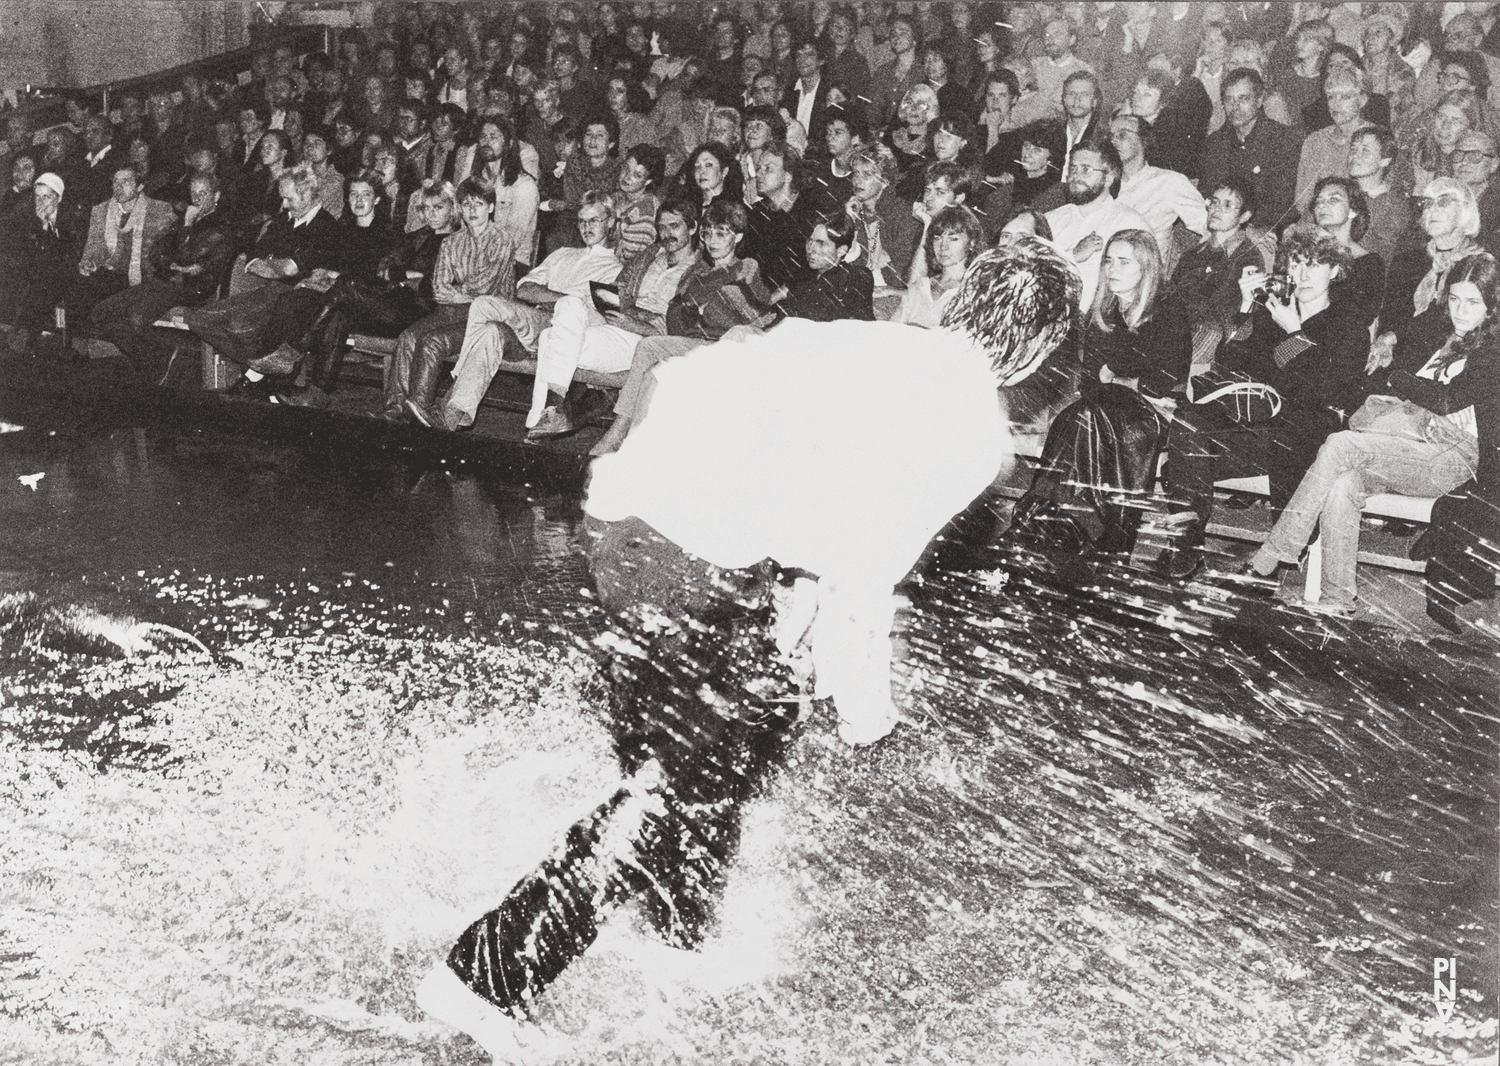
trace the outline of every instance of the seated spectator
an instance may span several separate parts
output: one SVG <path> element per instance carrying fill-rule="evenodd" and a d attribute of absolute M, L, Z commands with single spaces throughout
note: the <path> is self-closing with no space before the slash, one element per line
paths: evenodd
<path fill-rule="evenodd" d="M 1117 113 L 1110 124 L 1110 139 L 1121 160 L 1122 173 L 1118 194 L 1121 203 L 1136 210 L 1146 219 L 1156 240 L 1167 276 L 1174 271 L 1179 252 L 1178 223 L 1182 228 L 1182 243 L 1195 242 L 1206 235 L 1206 210 L 1203 197 L 1183 174 L 1148 163 L 1158 132 L 1138 116 Z"/>
<path fill-rule="evenodd" d="M 1168 53 L 1160 53 L 1151 59 L 1149 67 L 1135 83 L 1131 96 L 1131 110 L 1150 127 L 1154 135 L 1147 162 L 1164 170 L 1179 173 L 1194 181 L 1199 177 L 1200 157 L 1212 114 L 1212 105 L 1203 86 L 1196 78 L 1188 76 L 1181 59 Z"/>
<path fill-rule="evenodd" d="M 1206 139 L 1200 165 L 1202 188 L 1217 188 L 1229 181 L 1248 190 L 1257 212 L 1251 224 L 1261 229 L 1275 229 L 1288 220 L 1293 210 L 1301 142 L 1296 132 L 1270 117 L 1265 110 L 1267 91 L 1261 75 L 1250 68 L 1232 69 L 1223 81 L 1222 96 L 1226 117 L 1225 125 Z"/>
<path fill-rule="evenodd" d="M 1362 72 L 1334 68 L 1326 77 L 1324 95 L 1332 120 L 1331 124 L 1308 134 L 1301 149 L 1296 180 L 1295 202 L 1305 214 L 1310 203 L 1313 189 L 1319 179 L 1330 176 L 1346 177 L 1349 148 L 1354 132 L 1364 124 L 1363 109 L 1368 99 Z"/>
<path fill-rule="evenodd" d="M 1306 130 L 1323 129 L 1332 122 L 1326 99 L 1327 78 L 1330 72 L 1339 70 L 1352 72 L 1365 83 L 1368 99 L 1362 110 L 1362 118 L 1365 124 L 1389 126 L 1391 119 L 1389 103 L 1385 95 L 1370 91 L 1365 64 L 1356 50 L 1346 45 L 1335 43 L 1323 57 L 1319 78 L 1321 89 L 1317 97 L 1302 109 L 1302 128 Z"/>
<path fill-rule="evenodd" d="M 798 187 L 800 169 L 791 150 L 786 145 L 772 144 L 753 152 L 752 163 L 758 197 L 748 208 L 746 234 L 738 250 L 741 255 L 758 263 L 768 286 L 779 287 L 789 283 L 802 266 L 801 249 L 816 222 L 818 205 L 814 199 L 805 195 Z"/>
<path fill-rule="evenodd" d="M 976 125 L 980 135 L 977 146 L 987 161 L 994 152 L 1000 160 L 1018 158 L 1019 142 L 1015 140 L 1015 134 L 1020 128 L 1013 120 L 1013 110 L 1019 91 L 1014 73 L 1004 67 L 985 78 L 977 111 Z M 1002 147 L 1002 138 L 1006 138 L 1012 147 Z M 1000 172 L 986 168 L 985 173 L 989 175 Z"/>
<path fill-rule="evenodd" d="M 396 105 L 392 134 L 392 142 L 398 154 L 398 169 L 405 184 L 409 187 L 419 186 L 422 179 L 422 162 L 431 144 L 431 138 L 427 126 L 429 120 L 426 106 L 409 98 L 400 100 Z"/>
<path fill-rule="evenodd" d="M 577 220 L 583 247 L 565 246 L 553 252 L 519 282 L 513 297 L 494 295 L 476 297 L 469 309 L 461 351 L 452 372 L 454 382 L 441 406 L 434 407 L 415 392 L 404 402 L 405 411 L 425 427 L 451 431 L 472 425 L 481 402 L 502 361 L 507 340 L 512 337 L 522 349 L 536 353 L 542 333 L 552 324 L 552 309 L 566 297 L 590 302 L 592 283 L 613 284 L 623 265 L 607 243 L 616 218 L 610 197 L 596 192 L 585 195 Z"/>
<path fill-rule="evenodd" d="M 962 113 L 951 116 L 941 116 L 933 125 L 933 161 L 956 165 L 974 173 L 980 169 L 982 157 L 972 143 L 977 136 L 971 122 Z M 913 167 L 907 171 L 897 189 L 903 197 L 913 201 L 920 197 L 925 182 L 926 167 Z"/>
<path fill-rule="evenodd" d="M 689 156 L 678 176 L 671 192 L 672 196 L 696 200 L 702 211 L 721 197 L 739 202 L 743 201 L 743 180 L 734 155 L 720 144 L 708 142 L 698 146 Z"/>
<path fill-rule="evenodd" d="M 927 43 L 922 49 L 920 58 L 924 76 L 924 83 L 935 91 L 938 107 L 937 114 L 944 116 L 968 115 L 969 107 L 969 94 L 967 86 L 954 78 L 951 68 L 952 62 L 945 46 L 935 43 Z"/>
<path fill-rule="evenodd" d="M 18 152 L 11 156 L 10 170 L 11 182 L 0 193 L 0 218 L 15 213 L 30 213 L 34 206 L 34 197 L 33 188 L 37 174 L 35 156 L 27 152 Z"/>
<path fill-rule="evenodd" d="M 540 439 L 568 434 L 576 429 L 563 405 L 577 368 L 606 372 L 627 371 L 641 337 L 665 334 L 667 309 L 682 277 L 699 258 L 697 249 L 698 209 L 690 198 L 669 199 L 658 212 L 658 242 L 625 264 L 618 280 L 620 309 L 601 314 L 589 301 L 568 295 L 557 302 L 551 327 L 544 331 L 538 342 L 538 370 L 528 422 L 528 439 Z"/>
<path fill-rule="evenodd" d="M 1420 496 L 1443 496 L 1473 478 L 1479 467 L 1479 439 L 1493 440 L 1497 385 L 1493 329 L 1496 303 L 1500 298 L 1500 273 L 1492 256 L 1485 254 L 1459 261 L 1447 285 L 1446 298 L 1402 329 L 1397 344 L 1398 364 L 1368 388 L 1382 397 L 1405 400 L 1419 408 L 1416 418 L 1398 416 L 1394 422 L 1331 434 L 1269 534 L 1246 567 L 1248 574 L 1263 578 L 1273 576 L 1281 565 L 1295 563 L 1318 530 L 1325 550 L 1319 600 L 1307 606 L 1319 613 L 1347 619 L 1354 617 L 1361 513 L 1368 495 L 1378 491 Z"/>
<path fill-rule="evenodd" d="M 897 311 L 890 320 L 935 330 L 941 325 L 943 313 L 957 291 L 968 266 L 984 248 L 983 234 L 977 218 L 965 207 L 955 204 L 941 208 L 926 218 L 921 253 L 913 257 L 911 275 Z"/>
<path fill-rule="evenodd" d="M 373 152 L 371 166 L 367 169 L 379 177 L 380 224 L 394 233 L 405 232 L 410 202 L 410 189 L 401 171 L 399 150 L 394 143 L 383 143 Z"/>
<path fill-rule="evenodd" d="M 1290 278 L 1295 288 L 1287 301 L 1265 293 L 1269 275 L 1255 268 L 1246 269 L 1240 277 L 1241 300 L 1233 339 L 1221 350 L 1218 365 L 1274 387 L 1283 401 L 1279 415 L 1267 422 L 1247 426 L 1230 420 L 1221 407 L 1210 404 L 1179 405 L 1168 445 L 1167 491 L 1194 511 L 1194 516 L 1165 567 L 1175 577 L 1191 576 L 1201 565 L 1201 549 L 1212 506 L 1214 482 L 1229 477 L 1269 475 L 1272 506 L 1283 509 L 1329 433 L 1338 430 L 1346 413 L 1358 407 L 1369 333 L 1355 313 L 1331 300 L 1332 285 L 1345 268 L 1348 254 L 1339 242 L 1307 224 L 1291 227 L 1283 238 L 1277 271 Z"/>
<path fill-rule="evenodd" d="M 328 143 L 323 134 L 313 131 L 304 137 L 303 152 L 303 162 L 310 166 L 319 180 L 320 200 L 321 207 L 336 219 L 342 217 L 345 199 L 345 183 L 343 175 L 331 164 Z"/>
<path fill-rule="evenodd" d="M 853 194 L 847 207 L 856 223 L 856 238 L 860 247 L 857 262 L 871 271 L 876 288 L 900 288 L 908 275 L 919 232 L 909 204 L 900 198 L 892 183 L 897 171 L 893 155 L 882 145 L 871 150 L 855 153 L 850 160 Z"/>
<path fill-rule="evenodd" d="M 1389 266 L 1398 251 L 1408 243 L 1412 217 L 1405 197 L 1393 190 L 1390 183 L 1390 171 L 1397 152 L 1395 136 L 1387 127 L 1367 126 L 1357 131 L 1351 141 L 1348 166 L 1350 178 L 1357 183 L 1369 206 L 1369 224 L 1361 243 Z"/>
<path fill-rule="evenodd" d="M 477 296 L 513 296 L 516 288 L 516 236 L 494 224 L 494 202 L 479 183 L 471 178 L 458 187 L 457 197 L 465 228 L 444 240 L 432 276 L 433 311 L 405 328 L 396 340 L 396 350 L 385 367 L 385 418 L 404 420 L 408 396 L 424 405 L 432 404 L 444 360 L 458 352 L 469 316 L 469 306 Z"/>
<path fill-rule="evenodd" d="M 1075 147 L 1067 176 L 1068 203 L 1046 214 L 1057 245 L 1078 268 L 1082 279 L 1082 306 L 1091 306 L 1097 284 L 1104 247 L 1113 234 L 1123 229 L 1150 229 L 1144 217 L 1112 196 L 1109 189 L 1120 178 L 1122 167 L 1118 154 L 1108 141 Z"/>
<path fill-rule="evenodd" d="M 1062 164 L 1065 148 L 1065 135 L 1062 123 L 1055 120 L 1040 120 L 1018 130 L 1019 154 L 1007 163 L 993 153 L 986 163 L 986 173 L 996 173 L 1002 183 L 1008 175 L 1012 207 L 1034 206 L 1044 211 L 1063 204 L 1065 188 L 1062 184 Z M 990 171 L 992 163 L 999 169 Z"/>
<path fill-rule="evenodd" d="M 650 115 L 650 98 L 638 81 L 630 77 L 617 75 L 611 77 L 608 83 L 606 95 L 606 104 L 615 117 L 618 127 L 618 148 L 621 153 L 627 153 L 638 144 L 654 144 L 658 135 Z"/>
<path fill-rule="evenodd" d="M 548 208 L 558 214 L 556 225 L 576 232 L 576 214 L 586 192 L 612 194 L 618 189 L 620 170 L 618 155 L 618 127 L 612 114 L 597 112 L 585 117 L 581 124 L 581 151 L 565 164 L 562 186 L 563 200 L 551 202 Z"/>
<path fill-rule="evenodd" d="M 66 184 L 56 173 L 44 172 L 35 180 L 32 212 L 11 215 L 0 234 L 0 324 L 10 327 L 10 348 L 21 352 L 28 347 L 36 331 L 53 325 L 55 307 L 75 277 L 82 238 L 75 221 L 77 213 L 64 206 Z"/>
<path fill-rule="evenodd" d="M 627 151 L 621 163 L 617 187 L 612 199 L 615 217 L 612 242 L 617 257 L 622 261 L 629 260 L 656 240 L 655 218 L 660 205 L 659 192 L 664 181 L 665 152 L 651 144 L 637 144 Z"/>
<path fill-rule="evenodd" d="M 1246 227 L 1254 213 L 1254 204 L 1249 191 L 1227 181 L 1212 192 L 1206 202 L 1207 237 L 1182 255 L 1171 280 L 1170 291 L 1187 310 L 1193 330 L 1194 366 L 1211 366 L 1221 343 L 1231 330 L 1241 299 L 1239 280 L 1246 267 L 1256 267 L 1263 270 L 1267 265 L 1258 246 L 1247 236 Z"/>
<path fill-rule="evenodd" d="M 832 321 L 842 319 L 874 321 L 873 302 L 874 279 L 869 269 L 851 259 L 856 231 L 854 220 L 847 212 L 840 211 L 818 218 L 805 243 L 805 260 L 778 306 L 784 316 L 815 321 Z"/>
<path fill-rule="evenodd" d="M 114 130 L 107 117 L 100 115 L 89 115 L 84 121 L 82 133 L 85 151 L 83 164 L 74 183 L 80 201 L 90 207 L 109 199 L 112 194 L 113 175 L 123 153 L 116 149 L 113 140 Z"/>
<path fill-rule="evenodd" d="M 330 267 L 336 254 L 339 235 L 339 224 L 321 208 L 319 182 L 311 168 L 304 165 L 287 170 L 278 182 L 284 210 L 271 221 L 254 245 L 252 258 L 230 278 L 230 295 L 188 311 L 183 320 L 191 331 L 231 360 L 247 367 L 265 351 L 262 344 L 277 298 L 318 269 Z M 250 369 L 232 389 L 235 396 L 270 395 L 262 373 Z"/>
<path fill-rule="evenodd" d="M 241 215 L 244 242 L 254 243 L 264 225 L 283 209 L 279 181 L 290 169 L 290 143 L 283 131 L 267 130 L 260 137 L 255 154 L 256 160 L 254 166 L 244 172 L 237 188 L 236 199 Z"/>
<path fill-rule="evenodd" d="M 939 105 L 935 91 L 925 84 L 918 84 L 909 89 L 900 101 L 897 111 L 898 123 L 888 129 L 882 141 L 893 153 L 899 177 L 904 177 L 912 168 L 924 166 L 935 159 L 933 140 L 934 124 L 939 116 Z"/>
<path fill-rule="evenodd" d="M 1030 60 L 1038 91 L 1047 100 L 1062 100 L 1064 83 L 1074 73 L 1095 73 L 1093 65 L 1076 55 L 1077 33 L 1073 22 L 1063 14 L 1048 19 L 1043 29 L 1042 44 L 1045 53 Z M 949 113 L 945 106 L 944 113 Z"/>
<path fill-rule="evenodd" d="M 1500 163 L 1494 138 L 1488 132 L 1470 131 L 1461 138 L 1452 156 L 1454 177 L 1468 186 L 1478 202 L 1481 219 L 1481 234 L 1490 241 L 1500 232 L 1500 186 L 1493 180 Z"/>
<path fill-rule="evenodd" d="M 1026 495 L 1017 504 L 1009 533 L 1040 548 L 1073 553 L 1110 552 L 1130 555 L 1142 510 L 1129 498 L 1150 492 L 1155 482 L 1157 457 L 1181 388 L 1190 374 L 1191 334 L 1186 309 L 1165 291 L 1161 260 L 1148 230 L 1132 228 L 1116 231 L 1105 245 L 1103 270 L 1084 333 L 1079 399 L 1052 420 L 1036 477 Z"/>
<path fill-rule="evenodd" d="M 421 198 L 410 213 L 424 221 L 419 229 L 407 231 L 370 271 L 367 264 L 359 264 L 340 275 L 325 296 L 316 317 L 308 330 L 307 358 L 298 379 L 302 384 L 276 393 L 276 402 L 296 406 L 327 407 L 341 366 L 348 336 L 354 332 L 393 338 L 434 309 L 433 275 L 444 240 L 459 229 L 456 193 L 449 183 L 429 185 L 416 195 Z"/>
<path fill-rule="evenodd" d="M 1453 178 L 1437 178 L 1421 189 L 1421 227 L 1428 239 L 1424 246 L 1400 251 L 1388 268 L 1384 300 L 1380 316 L 1380 332 L 1387 335 L 1395 333 L 1408 321 L 1427 310 L 1438 293 L 1443 291 L 1448 273 L 1455 263 L 1484 250 L 1478 240 L 1481 222 L 1478 204 L 1468 186 Z"/>
<path fill-rule="evenodd" d="M 96 305 L 130 287 L 154 279 L 157 249 L 169 239 L 178 222 L 169 204 L 146 196 L 139 175 L 133 166 L 118 167 L 114 175 L 113 197 L 92 209 L 85 246 L 77 267 L 78 275 L 65 299 L 74 323 L 86 322 Z"/>
<path fill-rule="evenodd" d="M 451 104 L 438 106 L 433 112 L 429 122 L 427 141 L 421 152 L 411 161 L 416 186 L 428 181 L 439 184 L 456 182 L 459 157 L 459 135 L 468 119 L 462 110 Z"/>
<path fill-rule="evenodd" d="M 1385 264 L 1358 242 L 1367 230 L 1369 207 L 1363 193 L 1351 178 L 1322 178 L 1314 188 L 1310 220 L 1324 233 L 1334 238 L 1345 250 L 1348 260 L 1346 272 L 1334 285 L 1330 297 L 1338 302 L 1348 301 L 1355 316 L 1368 326 L 1379 312 L 1384 292 Z"/>
<path fill-rule="evenodd" d="M 830 106 L 824 116 L 824 136 L 822 151 L 809 156 L 802 171 L 804 193 L 810 197 L 822 214 L 841 209 L 852 194 L 849 164 L 851 157 L 868 143 L 869 135 L 864 123 L 864 110 L 856 103 Z"/>

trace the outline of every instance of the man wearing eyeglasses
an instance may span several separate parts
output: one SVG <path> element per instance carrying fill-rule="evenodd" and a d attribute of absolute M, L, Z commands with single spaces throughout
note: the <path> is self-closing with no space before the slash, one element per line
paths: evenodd
<path fill-rule="evenodd" d="M 1451 157 L 1455 176 L 1472 190 L 1479 205 L 1480 217 L 1480 240 L 1487 243 L 1500 227 L 1500 186 L 1493 180 L 1496 170 L 1500 169 L 1495 142 L 1489 134 L 1481 131 L 1470 131 L 1460 139 Z"/>
<path fill-rule="evenodd" d="M 1122 173 L 1122 165 L 1115 147 L 1103 139 L 1075 146 L 1065 175 L 1068 203 L 1046 214 L 1056 244 L 1073 262 L 1082 277 L 1081 307 L 1091 306 L 1098 279 L 1104 247 L 1117 231 L 1135 228 L 1150 231 L 1150 225 L 1139 212 L 1117 201 L 1109 191 Z"/>

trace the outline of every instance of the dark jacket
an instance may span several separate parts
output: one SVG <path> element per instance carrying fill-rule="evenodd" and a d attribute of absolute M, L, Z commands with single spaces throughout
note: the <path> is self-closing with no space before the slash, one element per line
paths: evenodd
<path fill-rule="evenodd" d="M 1158 297 L 1150 318 L 1143 320 L 1133 332 L 1116 310 L 1112 315 L 1112 329 L 1106 331 L 1090 318 L 1085 332 L 1082 385 L 1086 393 L 1099 385 L 1101 368 L 1107 365 L 1116 378 L 1138 379 L 1138 390 L 1145 396 L 1159 398 L 1170 396 L 1187 384 L 1192 358 L 1192 336 L 1187 309 L 1175 298 L 1169 295 Z"/>
<path fill-rule="evenodd" d="M 289 283 L 295 283 L 318 267 L 333 268 L 337 257 L 340 238 L 339 223 L 325 211 L 319 209 L 311 220 L 302 226 L 296 228 L 286 214 L 277 214 L 254 247 L 250 258 L 275 259 L 291 259 L 296 263 L 298 272 L 295 276 L 283 279 Z"/>
<path fill-rule="evenodd" d="M 840 263 L 819 275 L 806 268 L 790 283 L 788 295 L 779 308 L 785 316 L 824 322 L 845 319 L 873 321 L 873 276 L 868 268 L 856 264 Z"/>
<path fill-rule="evenodd" d="M 217 208 L 213 213 L 177 230 L 171 240 L 158 248 L 154 266 L 158 277 L 178 279 L 185 292 L 199 301 L 213 297 L 226 281 L 236 253 L 236 230 L 233 221 Z M 199 266 L 203 269 L 187 275 L 171 269 L 175 264 L 178 268 Z"/>
<path fill-rule="evenodd" d="M 1283 415 L 1292 416 L 1339 410 L 1348 413 L 1357 408 L 1363 397 L 1364 368 L 1370 346 L 1367 324 L 1360 321 L 1358 309 L 1349 307 L 1347 301 L 1332 300 L 1327 308 L 1305 321 L 1298 334 L 1288 335 L 1274 321 L 1264 306 L 1256 305 L 1248 316 L 1238 316 L 1238 325 L 1249 319 L 1250 336 L 1226 344 L 1219 362 L 1226 369 L 1245 371 L 1255 380 L 1275 386 L 1283 400 Z"/>
<path fill-rule="evenodd" d="M 344 274 L 352 274 L 363 280 L 376 281 L 381 263 L 393 248 L 395 241 L 390 225 L 377 215 L 368 227 L 357 226 L 352 212 L 346 212 L 335 224 L 337 232 L 329 268 Z"/>
<path fill-rule="evenodd" d="M 1230 124 L 1226 124 L 1205 139 L 1200 162 L 1200 188 L 1209 194 L 1226 178 L 1251 188 L 1256 207 L 1252 222 L 1260 227 L 1277 227 L 1289 220 L 1294 200 L 1296 179 L 1300 158 L 1302 138 L 1293 130 L 1262 115 L 1245 141 L 1241 142 Z"/>

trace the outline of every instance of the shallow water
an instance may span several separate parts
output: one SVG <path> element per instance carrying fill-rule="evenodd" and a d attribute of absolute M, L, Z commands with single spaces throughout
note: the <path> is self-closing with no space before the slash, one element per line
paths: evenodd
<path fill-rule="evenodd" d="M 916 726 L 859 755 L 837 749 L 824 710 L 799 725 L 788 763 L 746 833 L 743 881 L 732 883 L 723 943 L 706 948 L 704 968 L 679 978 L 638 939 L 596 952 L 548 994 L 549 1017 L 587 1061 L 757 1061 L 820 1062 L 900 1053 L 919 1061 L 1002 1061 L 1048 1048 L 1057 1061 L 1426 1061 L 1494 1048 L 1497 708 L 1493 649 L 1415 642 L 1369 629 L 1355 637 L 1107 572 L 1083 593 L 1022 556 L 983 555 L 981 573 L 937 573 L 913 589 L 901 676 Z M 0 967 L 49 955 L 43 913 L 73 921 L 55 886 L 75 862 L 48 844 L 50 832 L 97 859 L 103 899 L 120 843 L 141 833 L 118 789 L 164 789 L 144 804 L 185 820 L 116 871 L 145 899 L 192 879 L 174 865 L 216 833 L 266 887 L 245 922 L 264 940 L 246 962 L 184 909 L 159 951 L 226 952 L 251 979 L 228 1007 L 184 1009 L 151 1024 L 193 1046 L 228 1016 L 243 1050 L 177 1058 L 142 1049 L 139 1061 L 252 1061 L 255 1047 L 331 1015 L 289 975 L 333 987 L 373 1018 L 413 1018 L 411 976 L 527 863 L 514 856 L 465 870 L 475 848 L 535 856 L 611 777 L 597 681 L 573 650 L 601 627 L 578 545 L 578 501 L 533 498 L 478 468 L 192 432 L 128 428 L 89 434 L 0 436 L 0 534 L 8 587 L 36 598 L 0 636 L 0 737 L 34 870 L 7 884 L 16 927 L 44 930 L 0 945 Z M 38 610 L 82 606 L 106 617 L 159 621 L 193 634 L 220 656 L 214 665 L 100 664 L 99 647 L 58 638 Z M 388 1027 L 303 1048 L 323 1061 L 440 1061 L 447 1036 Z M 67 993 L 72 1029 L 155 1046 L 119 1021 L 171 984 L 163 975 L 151 992 Z M 1435 1022 L 1431 960 L 1457 957 L 1463 996 L 1451 1026 Z M 705 975 L 763 950 L 772 954 L 732 993 Z M 69 1061 L 76 1045 L 43 1035 L 25 1049 L 34 1061 Z M 349 931 L 369 918 L 345 902 L 363 892 L 383 929 L 371 942 Z M 203 795 L 235 796 L 254 815 L 223 821 Z M 302 838 L 298 811 L 314 810 L 340 831 Z M 316 940 L 315 959 L 285 959 L 279 938 Z M 287 907 L 303 907 L 324 924 L 282 933 Z M 542 766 L 520 793 L 495 767 Z M 247 904 L 200 885 L 202 911 Z M 72 803 L 111 811 L 86 832 Z M 54 991 L 81 977 L 60 964 Z M 238 777 L 251 765 L 275 787 Z M 52 1011 L 41 991 L 26 1010 Z"/>

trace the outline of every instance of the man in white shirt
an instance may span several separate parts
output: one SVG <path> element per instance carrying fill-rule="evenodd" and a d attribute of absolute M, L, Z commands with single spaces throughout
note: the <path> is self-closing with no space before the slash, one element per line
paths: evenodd
<path fill-rule="evenodd" d="M 1118 154 L 1106 141 L 1077 146 L 1065 177 L 1069 203 L 1045 214 L 1057 247 L 1072 260 L 1082 278 L 1081 307 L 1091 306 L 1099 275 L 1103 251 L 1109 239 L 1120 230 L 1135 228 L 1150 231 L 1150 225 L 1139 212 L 1117 201 L 1108 191 L 1123 169 Z"/>
<path fill-rule="evenodd" d="M 592 190 L 583 196 L 577 222 L 584 248 L 558 248 L 519 281 L 514 299 L 498 296 L 479 296 L 471 303 L 463 346 L 452 372 L 455 381 L 442 406 L 434 412 L 408 399 L 407 408 L 418 421 L 433 428 L 450 430 L 473 424 L 478 407 L 503 359 L 505 342 L 504 327 L 509 329 L 524 348 L 535 354 L 541 332 L 551 325 L 553 306 L 569 295 L 587 301 L 591 296 L 590 282 L 611 283 L 619 274 L 622 264 L 606 243 L 616 215 L 610 196 Z"/>
<path fill-rule="evenodd" d="M 1118 114 L 1111 120 L 1110 139 L 1121 159 L 1122 175 L 1118 198 L 1119 202 L 1137 211 L 1147 219 L 1161 254 L 1166 276 L 1170 276 L 1180 253 L 1173 232 L 1175 223 L 1179 221 L 1198 238 L 1207 236 L 1207 210 L 1203 197 L 1189 179 L 1180 173 L 1147 164 L 1147 140 L 1153 133 L 1138 116 Z"/>

